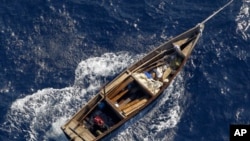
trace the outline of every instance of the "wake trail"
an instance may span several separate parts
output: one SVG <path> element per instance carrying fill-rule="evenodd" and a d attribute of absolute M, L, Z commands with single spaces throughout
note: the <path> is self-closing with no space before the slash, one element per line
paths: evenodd
<path fill-rule="evenodd" d="M 13 102 L 6 116 L 5 122 L 0 126 L 0 130 L 7 131 L 11 139 L 23 138 L 28 141 L 49 140 L 67 140 L 60 128 L 78 109 L 95 95 L 98 90 L 104 83 L 104 79 L 107 77 L 113 77 L 135 61 L 142 57 L 144 54 L 132 55 L 126 52 L 120 52 L 118 53 L 106 53 L 100 57 L 92 57 L 79 63 L 79 64 L 75 71 L 75 81 L 73 86 L 60 89 L 48 88 L 40 90 L 30 95 L 20 98 Z M 120 132 L 112 137 L 113 140 L 119 139 L 120 140 L 147 139 L 151 140 L 151 138 L 166 138 L 165 133 L 166 129 L 170 129 L 175 127 L 179 121 L 182 113 L 182 109 L 179 103 L 182 99 L 184 91 L 182 74 L 181 73 L 158 100 L 152 105 L 145 109 L 143 113 L 136 116 L 134 120 L 125 124 L 125 128 L 123 127 L 117 132 Z"/>

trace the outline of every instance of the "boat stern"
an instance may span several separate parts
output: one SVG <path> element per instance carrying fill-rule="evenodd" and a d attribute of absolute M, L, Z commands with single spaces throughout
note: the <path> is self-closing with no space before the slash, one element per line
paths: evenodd
<path fill-rule="evenodd" d="M 68 139 L 69 139 L 73 141 L 92 141 L 96 140 L 96 137 L 87 129 L 80 125 L 77 121 L 72 120 L 63 126 L 61 128 Z"/>

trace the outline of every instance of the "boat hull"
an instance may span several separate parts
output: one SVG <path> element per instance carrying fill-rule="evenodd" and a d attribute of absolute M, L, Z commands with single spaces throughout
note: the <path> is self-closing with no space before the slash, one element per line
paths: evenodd
<path fill-rule="evenodd" d="M 197 42 L 201 35 L 204 25 L 200 24 L 193 28 L 175 37 L 164 43 L 149 53 L 144 57 L 126 69 L 118 76 L 99 91 L 96 96 L 85 105 L 69 120 L 61 127 L 63 131 L 70 140 L 89 141 L 101 139 L 113 131 L 140 112 L 143 109 L 153 102 L 158 97 L 162 94 L 165 89 L 169 86 L 172 81 L 181 70 L 185 64 Z"/>

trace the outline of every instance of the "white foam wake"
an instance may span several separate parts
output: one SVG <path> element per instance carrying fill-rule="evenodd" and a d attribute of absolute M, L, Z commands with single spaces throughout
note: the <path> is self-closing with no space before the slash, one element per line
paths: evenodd
<path fill-rule="evenodd" d="M 243 0 L 243 5 L 242 5 L 239 13 L 236 19 L 237 25 L 237 32 L 241 34 L 243 39 L 246 40 L 248 40 L 250 37 L 250 16 L 249 18 L 250 14 L 250 0 Z"/>
<path fill-rule="evenodd" d="M 6 121 L 3 125 L 2 124 L 0 130 L 7 130 L 13 139 L 22 137 L 24 136 L 26 140 L 32 141 L 49 140 L 66 140 L 60 128 L 67 119 L 79 109 L 81 105 L 87 102 L 95 93 L 100 87 L 102 83 L 101 77 L 113 76 L 118 73 L 128 65 L 136 59 L 142 55 L 133 56 L 126 52 L 115 53 L 107 53 L 100 57 L 93 57 L 81 62 L 78 66 L 75 72 L 75 84 L 71 87 L 61 89 L 45 88 L 47 89 L 40 90 L 33 94 L 16 100 L 12 105 L 10 109 L 7 114 Z"/>
<path fill-rule="evenodd" d="M 118 53 L 107 53 L 99 57 L 93 57 L 81 62 L 78 66 L 75 72 L 75 84 L 71 87 L 60 89 L 47 88 L 22 98 L 16 100 L 12 105 L 7 115 L 5 124 L 1 125 L 1 130 L 8 130 L 13 139 L 22 137 L 24 136 L 26 140 L 30 141 L 47 140 L 66 140 L 60 128 L 67 119 L 79 109 L 81 105 L 87 102 L 93 96 L 103 83 L 105 77 L 108 77 L 116 75 L 135 60 L 141 57 L 143 55 L 138 55 L 134 56 L 126 52 L 122 52 Z M 180 119 L 182 112 L 179 103 L 181 99 L 181 95 L 184 93 L 183 80 L 180 74 L 177 78 L 157 101 L 157 102 L 147 109 L 133 120 L 125 125 L 129 125 L 128 127 L 119 131 L 118 135 L 114 135 L 113 140 L 119 139 L 120 140 L 128 140 L 139 139 L 150 140 L 153 138 L 160 139 L 164 138 L 169 140 L 172 136 L 171 133 L 166 133 L 166 130 L 174 128 Z"/>

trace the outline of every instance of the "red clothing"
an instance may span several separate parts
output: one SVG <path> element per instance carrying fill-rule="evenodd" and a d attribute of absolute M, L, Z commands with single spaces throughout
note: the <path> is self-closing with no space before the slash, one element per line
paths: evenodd
<path fill-rule="evenodd" d="M 97 116 L 94 117 L 94 123 L 101 127 L 104 126 L 104 122 L 102 118 L 101 117 L 97 115 Z"/>

